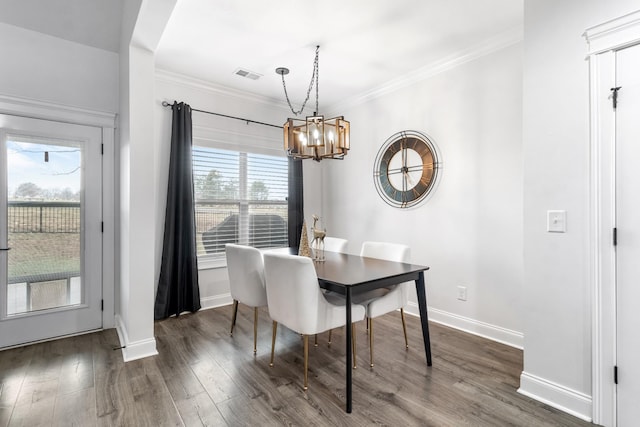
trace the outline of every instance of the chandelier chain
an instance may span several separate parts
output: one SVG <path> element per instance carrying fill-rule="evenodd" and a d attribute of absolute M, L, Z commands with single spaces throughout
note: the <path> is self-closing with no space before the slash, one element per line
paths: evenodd
<path fill-rule="evenodd" d="M 289 98 L 285 81 L 284 74 L 281 74 L 283 86 L 285 94 L 286 99 L 289 106 L 294 115 L 302 113 L 309 99 L 311 91 L 315 82 L 316 92 L 316 101 L 315 106 L 317 115 L 318 109 L 318 91 L 319 69 L 319 46 L 317 46 L 316 51 L 313 68 L 313 72 L 309 86 L 306 95 L 306 97 L 299 111 L 296 111 L 293 107 Z"/>
<path fill-rule="evenodd" d="M 319 113 L 318 99 L 319 97 L 319 59 L 318 61 L 319 55 L 319 46 L 317 46 L 316 51 L 316 57 L 314 63 L 315 72 L 316 76 L 315 83 L 316 91 L 315 106 L 315 110 L 314 115 L 320 114 Z"/>

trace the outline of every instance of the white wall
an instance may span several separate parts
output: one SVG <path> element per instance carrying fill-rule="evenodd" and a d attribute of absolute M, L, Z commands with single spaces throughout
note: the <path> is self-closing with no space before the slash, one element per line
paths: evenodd
<path fill-rule="evenodd" d="M 412 251 L 412 262 L 431 266 L 426 276 L 428 303 L 432 318 L 518 346 L 522 344 L 521 294 L 522 290 L 522 196 L 521 109 L 522 47 L 519 43 L 446 71 L 406 88 L 340 112 L 351 122 L 351 150 L 343 162 L 322 161 L 324 177 L 324 213 L 327 223 L 328 234 L 349 239 L 349 252 L 358 253 L 363 240 L 389 241 L 408 244 Z M 374 159 L 380 147 L 388 137 L 401 130 L 416 130 L 428 134 L 439 148 L 443 162 L 441 181 L 431 198 L 417 208 L 406 210 L 390 207 L 377 195 L 372 176 Z M 467 286 L 469 299 L 465 302 L 457 300 L 457 286 Z"/>
<path fill-rule="evenodd" d="M 120 70 L 122 81 L 120 89 L 122 103 L 120 123 L 120 162 L 119 177 L 120 193 L 119 238 L 120 267 L 119 302 L 117 306 L 116 323 L 125 361 L 157 354 L 154 335 L 155 258 L 154 253 L 156 238 L 155 232 L 158 215 L 156 208 L 155 178 L 156 150 L 154 132 L 154 51 L 175 4 L 175 0 L 151 1 L 144 0 L 124 3 L 121 48 L 122 62 Z"/>
<path fill-rule="evenodd" d="M 171 133 L 171 109 L 161 106 L 162 101 L 173 102 L 185 102 L 195 109 L 209 111 L 282 126 L 291 113 L 286 107 L 265 99 L 244 93 L 214 86 L 207 83 L 184 76 L 179 76 L 159 70 L 157 74 L 154 108 L 157 157 L 155 185 L 156 199 L 156 211 L 160 217 L 156 223 L 155 236 L 155 257 L 156 261 L 155 278 L 156 288 L 159 275 L 163 241 Z M 196 112 L 192 113 L 194 144 L 203 143 L 228 144 L 230 148 L 246 146 L 260 147 L 261 152 L 277 155 L 283 155 L 283 134 L 281 129 L 273 128 Z M 230 303 L 229 284 L 226 268 L 201 269 L 199 273 L 200 294 L 203 308 L 213 307 Z M 315 164 L 304 163 L 305 195 L 305 208 L 309 219 L 312 212 L 319 211 L 319 202 L 314 195 L 320 193 L 320 171 Z"/>
<path fill-rule="evenodd" d="M 638 2 L 633 0 L 600 1 L 596 0 L 525 0 L 524 72 L 523 89 L 524 228 L 524 294 L 522 310 L 524 341 L 524 372 L 521 379 L 521 391 L 585 418 L 591 418 L 591 309 L 588 256 L 589 120 L 587 45 L 581 35 L 587 28 L 638 9 Z M 567 211 L 567 234 L 546 233 L 546 210 L 562 209 Z"/>
<path fill-rule="evenodd" d="M 0 94 L 105 112 L 118 112 L 118 72 L 119 56 L 115 53 L 87 46 L 6 24 L 0 22 L 0 56 L 2 63 L 0 70 Z"/>

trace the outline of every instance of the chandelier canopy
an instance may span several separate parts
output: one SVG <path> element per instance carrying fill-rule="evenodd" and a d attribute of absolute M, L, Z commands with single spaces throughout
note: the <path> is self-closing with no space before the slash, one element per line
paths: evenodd
<path fill-rule="evenodd" d="M 323 159 L 343 159 L 350 147 L 350 123 L 340 116 L 329 119 L 325 119 L 323 115 L 318 115 L 318 79 L 319 47 L 317 45 L 312 77 L 307 92 L 306 98 L 298 112 L 292 106 L 288 95 L 284 76 L 290 72 L 287 68 L 279 67 L 275 72 L 281 76 L 286 99 L 289 106 L 294 115 L 302 113 L 309 98 L 312 89 L 315 83 L 316 93 L 315 111 L 312 116 L 308 116 L 304 119 L 289 118 L 284 125 L 284 147 L 288 156 L 299 159 L 305 159 L 309 158 L 319 161 Z"/>

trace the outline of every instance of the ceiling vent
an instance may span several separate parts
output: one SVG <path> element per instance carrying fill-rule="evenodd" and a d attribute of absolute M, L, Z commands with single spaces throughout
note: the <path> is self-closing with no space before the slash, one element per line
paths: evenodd
<path fill-rule="evenodd" d="M 257 80 L 263 75 L 244 69 L 239 68 L 234 71 L 234 74 L 238 75 L 242 77 L 248 78 L 252 80 Z"/>

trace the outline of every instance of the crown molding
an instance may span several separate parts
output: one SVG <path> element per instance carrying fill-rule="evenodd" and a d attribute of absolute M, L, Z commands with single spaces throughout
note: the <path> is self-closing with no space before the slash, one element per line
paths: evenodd
<path fill-rule="evenodd" d="M 440 60 L 399 77 L 361 94 L 347 99 L 329 107 L 328 112 L 333 113 L 362 104 L 385 95 L 407 87 L 446 71 L 457 67 L 461 65 L 479 58 L 503 49 L 522 41 L 524 32 L 522 24 L 476 45 L 454 53 Z"/>
<path fill-rule="evenodd" d="M 208 81 L 162 69 L 156 68 L 155 76 L 157 81 L 162 82 L 179 85 L 184 87 L 201 90 L 217 95 L 227 96 L 252 102 L 266 105 L 273 107 L 284 109 L 285 104 L 282 101 L 248 92 L 228 87 Z"/>

